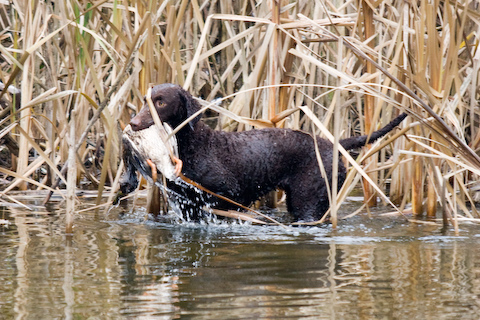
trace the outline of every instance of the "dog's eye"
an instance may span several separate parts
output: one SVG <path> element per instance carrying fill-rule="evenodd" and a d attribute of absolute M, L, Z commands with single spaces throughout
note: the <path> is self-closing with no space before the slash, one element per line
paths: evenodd
<path fill-rule="evenodd" d="M 165 106 L 165 103 L 160 99 L 159 99 L 155 101 L 156 106 L 159 108 L 161 108 Z"/>

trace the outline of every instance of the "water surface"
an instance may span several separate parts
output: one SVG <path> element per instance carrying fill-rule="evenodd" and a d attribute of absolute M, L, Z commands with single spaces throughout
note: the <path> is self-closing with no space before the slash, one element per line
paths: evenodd
<path fill-rule="evenodd" d="M 0 207 L 0 310 L 0 319 L 410 319 L 477 319 L 480 312 L 480 229 L 478 225 L 462 224 L 459 237 L 452 230 L 430 225 L 407 223 L 403 218 L 360 215 L 341 222 L 337 230 L 332 230 L 330 225 L 285 229 L 275 226 L 256 226 L 233 223 L 204 224 L 157 222 L 147 219 L 140 203 L 136 208 L 115 208 L 107 212 L 84 211 L 76 216 L 73 239 L 68 242 L 64 234 L 64 204 L 58 200 L 47 208 L 40 205 L 40 200 L 28 202 L 33 210 L 16 207 Z M 344 212 L 353 211 L 347 204 L 341 208 Z M 354 209 L 359 203 L 350 203 Z M 90 202 L 84 199 L 82 206 Z"/>

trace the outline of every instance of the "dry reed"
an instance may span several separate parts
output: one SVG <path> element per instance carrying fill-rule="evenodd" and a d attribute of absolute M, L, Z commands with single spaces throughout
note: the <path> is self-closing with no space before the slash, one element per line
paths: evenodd
<path fill-rule="evenodd" d="M 361 182 L 371 185 L 378 195 L 366 190 L 366 198 L 370 204 L 375 204 L 377 195 L 402 209 L 411 202 L 414 214 L 422 214 L 425 207 L 432 217 L 440 204 L 447 220 L 457 227 L 459 220 L 479 221 L 480 217 L 475 207 L 479 187 L 480 161 L 476 153 L 480 143 L 478 116 L 480 57 L 480 26 L 479 1 L 434 1 L 430 2 L 382 1 L 247 1 L 162 1 L 154 2 L 101 0 L 94 2 L 62 1 L 0 1 L 0 138 L 2 143 L 0 172 L 2 176 L 0 196 L 6 201 L 14 201 L 8 192 L 15 189 L 50 189 L 57 179 L 68 185 L 67 176 L 58 169 L 67 163 L 69 151 L 68 132 L 75 132 L 76 174 L 73 186 L 92 185 L 98 189 L 98 204 L 104 191 L 114 194 L 122 168 L 119 162 L 118 121 L 128 122 L 131 113 L 137 111 L 149 86 L 164 82 L 179 83 L 195 95 L 207 100 L 225 96 L 218 118 L 218 130 L 245 130 L 257 126 L 281 126 L 321 133 L 335 141 L 342 137 L 371 132 L 400 112 L 407 111 L 410 115 L 403 138 L 390 142 L 374 156 L 379 142 L 362 152 L 357 159 L 347 157 L 351 169 L 342 190 L 332 196 L 334 220 L 337 208 L 353 188 Z M 388 190 L 388 196 L 380 190 Z"/>

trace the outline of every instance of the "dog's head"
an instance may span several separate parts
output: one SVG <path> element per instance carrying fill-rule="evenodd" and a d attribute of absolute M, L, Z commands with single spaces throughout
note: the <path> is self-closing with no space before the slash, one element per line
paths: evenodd
<path fill-rule="evenodd" d="M 175 128 L 200 109 L 198 104 L 189 93 L 179 86 L 166 83 L 152 87 L 151 96 L 152 101 L 160 119 L 168 124 L 173 128 Z M 149 107 L 145 100 L 142 108 L 138 114 L 133 118 L 131 119 L 130 124 L 133 130 L 136 131 L 148 128 L 154 123 Z M 188 123 L 187 128 L 188 126 L 191 130 L 199 120 L 201 116 L 200 114 Z"/>

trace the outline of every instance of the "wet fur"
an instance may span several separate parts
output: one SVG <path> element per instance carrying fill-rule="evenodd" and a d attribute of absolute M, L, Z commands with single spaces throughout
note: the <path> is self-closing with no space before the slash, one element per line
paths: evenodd
<path fill-rule="evenodd" d="M 208 189 L 243 204 L 248 205 L 267 193 L 278 188 L 283 189 L 286 193 L 288 210 L 296 221 L 312 221 L 319 220 L 329 208 L 329 201 L 325 182 L 321 175 L 314 147 L 314 140 L 311 135 L 300 131 L 276 128 L 238 132 L 226 132 L 213 130 L 203 123 L 198 116 L 181 129 L 177 134 L 179 157 L 183 162 L 183 174 Z M 175 128 L 201 108 L 190 94 L 177 85 L 163 84 L 152 88 L 152 99 L 160 119 Z M 371 137 L 361 136 L 340 140 L 341 145 L 348 150 L 360 147 L 381 137 L 397 126 L 407 116 L 403 113 L 381 130 L 374 132 Z M 333 145 L 328 141 L 317 137 L 317 143 L 329 182 L 332 174 Z M 133 130 L 143 130 L 154 123 L 148 107 L 144 106 L 138 114 L 130 122 Z M 169 187 L 182 196 L 191 200 L 194 218 L 200 214 L 198 193 L 170 183 Z M 236 209 L 229 203 L 210 198 L 202 202 L 214 202 L 216 207 L 224 209 Z M 340 189 L 345 179 L 346 171 L 341 160 L 338 165 L 338 184 Z"/>

